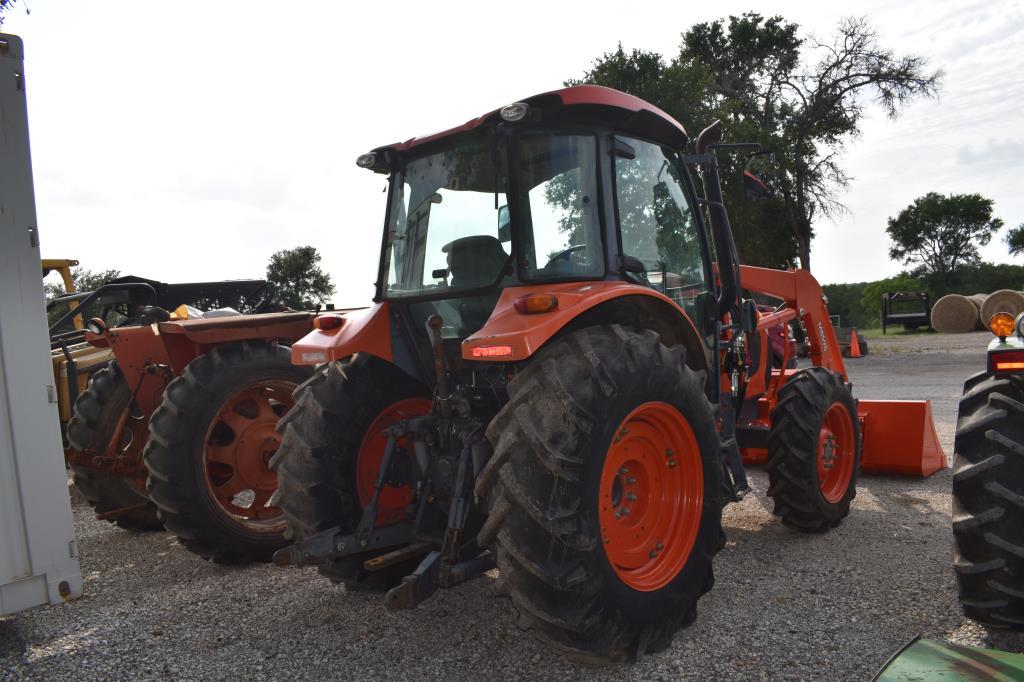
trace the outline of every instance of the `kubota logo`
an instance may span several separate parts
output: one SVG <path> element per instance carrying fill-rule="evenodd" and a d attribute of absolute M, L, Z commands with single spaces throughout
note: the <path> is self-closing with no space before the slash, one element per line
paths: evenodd
<path fill-rule="evenodd" d="M 818 329 L 819 336 L 821 344 L 821 351 L 823 354 L 828 352 L 829 348 L 822 322 L 819 321 L 817 325 Z"/>

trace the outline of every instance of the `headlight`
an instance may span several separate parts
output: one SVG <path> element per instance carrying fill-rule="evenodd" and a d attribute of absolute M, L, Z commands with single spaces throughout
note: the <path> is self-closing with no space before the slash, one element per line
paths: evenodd
<path fill-rule="evenodd" d="M 86 324 L 86 329 L 94 335 L 101 335 L 106 331 L 107 327 L 104 321 L 101 318 L 95 317 L 88 320 Z"/>
<path fill-rule="evenodd" d="M 1024 311 L 1017 316 L 1015 323 L 1015 329 L 1018 336 L 1024 338 Z"/>
<path fill-rule="evenodd" d="M 529 105 L 523 102 L 517 102 L 503 107 L 500 111 L 500 117 L 507 122 L 517 122 L 525 118 L 529 110 Z"/>

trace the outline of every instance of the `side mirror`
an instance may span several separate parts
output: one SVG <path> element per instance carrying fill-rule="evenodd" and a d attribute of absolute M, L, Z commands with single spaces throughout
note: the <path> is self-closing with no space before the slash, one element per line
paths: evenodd
<path fill-rule="evenodd" d="M 751 335 L 756 334 L 758 325 L 759 315 L 756 303 L 752 299 L 747 299 L 742 302 L 740 313 L 740 324 L 742 329 L 746 334 Z"/>
<path fill-rule="evenodd" d="M 743 171 L 743 179 L 744 195 L 747 201 L 757 201 L 769 199 L 773 196 L 773 192 L 767 183 L 758 176 L 749 171 Z"/>
<path fill-rule="evenodd" d="M 629 273 L 642 274 L 646 272 L 646 268 L 641 260 L 633 256 L 627 255 L 623 255 L 621 258 L 621 270 L 625 273 Z"/>
<path fill-rule="evenodd" d="M 510 222 L 510 213 L 507 205 L 502 205 L 498 210 L 498 240 L 503 243 L 511 241 Z"/>

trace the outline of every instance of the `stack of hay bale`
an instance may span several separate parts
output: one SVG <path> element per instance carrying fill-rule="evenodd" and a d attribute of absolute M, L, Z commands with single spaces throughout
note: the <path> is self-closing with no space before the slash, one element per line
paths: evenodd
<path fill-rule="evenodd" d="M 998 312 L 1008 312 L 1015 317 L 1024 310 L 1024 293 L 1007 289 L 1003 289 L 988 295 L 978 294 L 967 296 L 959 294 L 950 294 L 943 297 L 936 302 L 931 311 L 931 325 L 936 331 L 944 333 L 965 333 L 985 328 L 990 318 Z"/>

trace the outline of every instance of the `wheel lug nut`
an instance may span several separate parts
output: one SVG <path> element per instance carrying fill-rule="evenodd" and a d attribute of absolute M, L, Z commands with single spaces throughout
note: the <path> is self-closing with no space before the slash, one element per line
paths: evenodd
<path fill-rule="evenodd" d="M 632 493 L 628 493 L 627 492 L 626 499 L 630 501 L 634 501 L 638 499 L 637 498 L 636 494 Z"/>
<path fill-rule="evenodd" d="M 672 458 L 674 455 L 674 451 L 670 448 L 665 449 L 665 454 L 666 458 Z"/>
<path fill-rule="evenodd" d="M 619 474 L 623 475 L 627 475 L 629 473 L 629 469 L 624 466 L 620 468 L 619 473 Z"/>
<path fill-rule="evenodd" d="M 649 553 L 649 558 L 653 559 L 657 557 L 658 552 L 655 550 L 651 550 Z"/>
<path fill-rule="evenodd" d="M 627 516 L 630 514 L 630 510 L 628 507 L 624 507 L 622 510 L 622 516 Z"/>
<path fill-rule="evenodd" d="M 637 482 L 635 477 L 629 477 L 626 479 L 626 483 L 632 485 L 637 483 L 635 482 Z"/>
<path fill-rule="evenodd" d="M 655 547 L 657 551 L 661 551 L 664 547 L 663 543 L 659 542 L 657 542 Z"/>
<path fill-rule="evenodd" d="M 674 460 L 669 460 L 668 465 L 670 468 L 674 468 L 677 466 L 677 462 Z"/>

